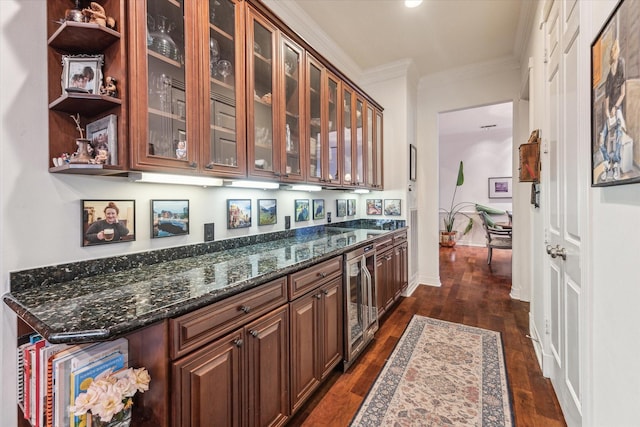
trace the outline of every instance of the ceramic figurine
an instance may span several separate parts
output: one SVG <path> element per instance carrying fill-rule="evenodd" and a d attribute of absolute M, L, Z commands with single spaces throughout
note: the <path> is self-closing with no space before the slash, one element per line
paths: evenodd
<path fill-rule="evenodd" d="M 116 83 L 117 85 L 117 81 L 114 77 L 108 76 L 105 79 L 105 83 L 100 89 L 100 93 L 101 95 L 105 95 L 113 97 L 117 97 L 118 93 Z"/>
<path fill-rule="evenodd" d="M 82 10 L 83 15 L 87 18 L 89 23 L 95 23 L 99 25 L 114 29 L 115 27 L 115 22 L 114 18 L 107 16 L 104 8 L 99 4 L 95 2 L 91 2 L 90 7 Z"/>

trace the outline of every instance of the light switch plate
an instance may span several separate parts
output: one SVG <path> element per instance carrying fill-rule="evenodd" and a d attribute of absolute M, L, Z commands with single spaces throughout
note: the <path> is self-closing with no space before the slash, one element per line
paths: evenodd
<path fill-rule="evenodd" d="M 285 216 L 285 228 L 286 230 L 290 229 L 291 225 L 291 217 L 289 216 Z"/>
<path fill-rule="evenodd" d="M 205 223 L 204 226 L 204 240 L 205 242 L 209 242 L 214 240 L 214 223 Z"/>

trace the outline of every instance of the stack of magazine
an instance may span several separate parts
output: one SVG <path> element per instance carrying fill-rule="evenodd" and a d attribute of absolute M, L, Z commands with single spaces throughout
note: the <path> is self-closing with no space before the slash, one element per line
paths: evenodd
<path fill-rule="evenodd" d="M 106 342 L 74 345 L 49 343 L 39 335 L 34 334 L 29 337 L 29 341 L 19 346 L 17 354 L 18 372 L 18 403 L 26 419 L 35 427 L 76 427 L 85 426 L 90 427 L 91 423 L 90 417 L 73 415 L 69 409 L 79 394 L 85 392 L 95 377 L 108 370 L 115 372 L 125 370 L 128 366 L 128 341 L 124 338 Z"/>

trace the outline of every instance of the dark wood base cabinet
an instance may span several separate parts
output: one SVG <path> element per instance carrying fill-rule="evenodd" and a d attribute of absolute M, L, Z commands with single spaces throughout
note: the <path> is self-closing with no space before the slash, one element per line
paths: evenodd
<path fill-rule="evenodd" d="M 408 287 L 408 252 L 407 233 L 404 231 L 395 235 L 391 238 L 381 241 L 376 247 L 376 298 L 379 316 L 381 316 L 399 299 L 401 295 Z"/>

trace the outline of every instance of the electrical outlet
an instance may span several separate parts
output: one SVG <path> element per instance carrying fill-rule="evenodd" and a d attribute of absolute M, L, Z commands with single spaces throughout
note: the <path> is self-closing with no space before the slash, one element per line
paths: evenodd
<path fill-rule="evenodd" d="M 327 212 L 327 223 L 331 223 L 331 212 Z"/>
<path fill-rule="evenodd" d="M 285 228 L 286 230 L 290 229 L 291 225 L 291 217 L 289 216 L 285 216 Z"/>
<path fill-rule="evenodd" d="M 204 226 L 204 240 L 205 242 L 209 242 L 214 240 L 214 223 L 205 223 Z"/>

